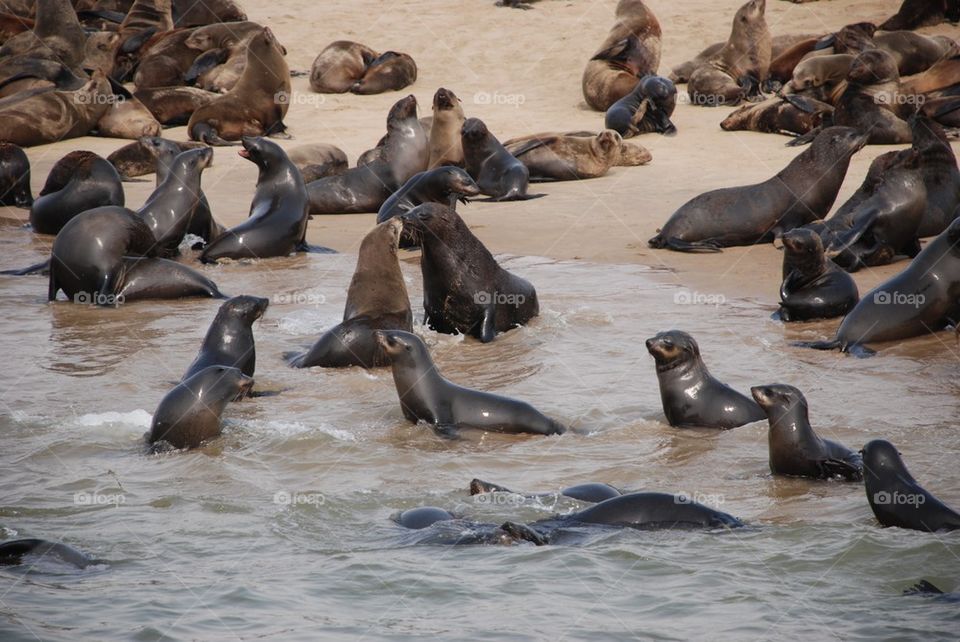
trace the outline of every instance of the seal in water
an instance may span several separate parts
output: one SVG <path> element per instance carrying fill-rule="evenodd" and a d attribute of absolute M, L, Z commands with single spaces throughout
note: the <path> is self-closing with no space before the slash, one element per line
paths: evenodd
<path fill-rule="evenodd" d="M 499 485 L 473 478 L 470 483 L 470 495 L 477 495 L 498 492 L 516 494 L 529 498 L 542 498 L 560 495 L 580 501 L 597 503 L 613 497 L 622 496 L 624 492 L 608 484 L 602 483 L 587 483 L 566 487 L 555 493 L 518 493 Z"/>
<path fill-rule="evenodd" d="M 306 354 L 288 355 L 292 367 L 342 367 L 357 366 L 368 368 L 388 366 L 390 362 L 382 352 L 374 334 L 376 330 L 397 330 L 412 331 L 412 312 L 397 254 L 402 225 L 399 219 L 391 218 L 375 227 L 362 241 L 355 271 L 349 287 L 342 322 L 322 335 Z"/>
<path fill-rule="evenodd" d="M 714 378 L 703 363 L 697 342 L 688 333 L 673 330 L 659 333 L 646 341 L 647 350 L 655 359 L 658 380 L 664 412 L 669 424 L 676 427 L 699 427 L 729 429 L 764 419 L 766 415 L 753 400 Z"/>
<path fill-rule="evenodd" d="M 463 146 L 465 169 L 477 183 L 483 194 L 490 196 L 492 201 L 524 200 L 538 197 L 543 195 L 527 195 L 529 172 L 524 164 L 507 151 L 481 120 L 469 117 L 464 123 L 461 133 L 461 141 Z"/>
<path fill-rule="evenodd" d="M 30 538 L 7 541 L 0 543 L 0 566 L 17 566 L 23 564 L 26 558 L 36 558 L 55 559 L 63 562 L 70 566 L 83 569 L 95 563 L 90 557 L 74 548 L 64 544 L 47 540 Z"/>
<path fill-rule="evenodd" d="M 138 213 L 155 235 L 161 256 L 171 257 L 179 254 L 179 247 L 190 227 L 192 219 L 200 206 L 201 184 L 201 177 L 203 170 L 212 164 L 213 150 L 210 146 L 184 151 L 177 154 L 164 179 L 154 191 Z"/>
<path fill-rule="evenodd" d="M 874 515 L 883 527 L 893 526 L 927 532 L 951 531 L 960 529 L 960 514 L 946 505 L 917 483 L 905 465 L 894 445 L 888 441 L 879 439 L 868 442 L 863 448 L 864 479 L 867 498 Z"/>
<path fill-rule="evenodd" d="M 833 318 L 843 316 L 851 310 L 859 300 L 858 288 L 852 277 L 826 257 L 821 237 L 811 229 L 799 228 L 786 233 L 781 237 L 784 252 L 782 273 L 783 279 L 780 289 L 781 302 L 778 313 L 780 319 L 786 322 Z"/>
<path fill-rule="evenodd" d="M 177 449 L 197 448 L 202 442 L 221 435 L 221 418 L 227 403 L 241 396 L 252 387 L 254 381 L 237 368 L 215 365 L 206 368 L 181 382 L 163 397 L 154 414 L 150 432 L 146 440 L 156 449 L 163 446 L 157 442 L 164 442 Z"/>
<path fill-rule="evenodd" d="M 441 375 L 422 340 L 414 334 L 401 331 L 377 331 L 376 337 L 392 365 L 393 376 L 404 416 L 413 423 L 424 421 L 432 425 L 439 433 L 450 435 L 460 428 L 472 428 L 486 431 L 512 434 L 527 433 L 543 435 L 563 434 L 565 427 L 544 415 L 527 403 L 493 394 L 465 388 L 452 383 Z"/>
<path fill-rule="evenodd" d="M 42 234 L 57 234 L 69 220 L 82 212 L 102 206 L 123 206 L 125 202 L 124 192 L 120 177 L 111 163 L 92 152 L 79 150 L 71 152 L 62 158 L 52 167 L 44 185 L 30 211 L 30 222 L 34 232 Z"/>
<path fill-rule="evenodd" d="M 25 152 L 17 145 L 10 143 L 0 142 L 0 205 L 28 208 L 34 203 L 30 184 L 30 164 Z"/>
<path fill-rule="evenodd" d="M 425 322 L 436 331 L 451 334 L 466 333 L 484 342 L 492 341 L 497 334 L 527 323 L 540 312 L 537 295 L 532 284 L 500 267 L 487 248 L 473 234 L 455 211 L 440 204 L 423 204 L 404 214 L 402 220 L 422 249 L 421 264 L 424 286 Z"/>
<path fill-rule="evenodd" d="M 208 330 L 199 352 L 180 380 L 184 381 L 208 367 L 216 365 L 237 368 L 246 376 L 253 377 L 256 363 L 256 352 L 252 324 L 263 316 L 269 304 L 269 299 L 245 295 L 232 297 L 222 304 Z"/>
<path fill-rule="evenodd" d="M 248 220 L 225 232 L 203 250 L 199 259 L 206 263 L 215 262 L 221 259 L 262 258 L 286 256 L 295 251 L 308 250 L 305 239 L 308 219 L 308 200 L 305 186 L 300 172 L 289 160 L 281 147 L 272 141 L 261 137 L 243 137 L 243 149 L 238 154 L 258 165 L 259 171 L 258 180 Z"/>
<path fill-rule="evenodd" d="M 679 208 L 656 235 L 648 241 L 650 247 L 684 251 L 718 251 L 723 247 L 768 242 L 785 232 L 818 219 L 825 218 L 837 197 L 852 156 L 866 144 L 867 136 L 854 128 L 844 127 L 831 127 L 820 132 L 812 146 L 798 156 L 783 170 L 767 181 L 753 185 L 714 190 L 696 197 Z"/>
<path fill-rule="evenodd" d="M 863 465 L 860 455 L 839 443 L 820 438 L 809 425 L 807 401 L 798 389 L 783 383 L 751 387 L 753 397 L 766 413 L 769 421 L 769 463 L 771 472 L 776 475 L 807 477 L 818 479 L 838 479 L 846 481 L 861 481 Z"/>

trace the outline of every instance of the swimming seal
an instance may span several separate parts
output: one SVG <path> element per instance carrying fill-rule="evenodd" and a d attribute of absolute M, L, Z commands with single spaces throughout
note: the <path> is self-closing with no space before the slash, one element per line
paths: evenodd
<path fill-rule="evenodd" d="M 718 251 L 723 247 L 769 242 L 782 233 L 826 216 L 837 197 L 852 156 L 866 144 L 867 135 L 848 127 L 831 127 L 821 131 L 810 148 L 792 160 L 785 169 L 763 183 L 747 186 L 714 190 L 696 197 L 679 208 L 649 242 L 650 247 L 684 251 Z"/>
<path fill-rule="evenodd" d="M 10 143 L 0 142 L 0 205 L 13 206 L 23 208 L 30 208 L 34 201 L 30 184 L 30 163 L 24 151 L 17 145 Z"/>
<path fill-rule="evenodd" d="M 809 423 L 807 402 L 802 393 L 792 386 L 780 384 L 751 387 L 753 397 L 766 413 L 769 421 L 769 463 L 771 472 L 775 475 L 806 477 L 818 479 L 837 479 L 845 481 L 859 481 L 863 479 L 863 463 L 860 455 L 839 443 L 821 438 L 815 433 Z"/>
<path fill-rule="evenodd" d="M 197 448 L 205 441 L 221 435 L 221 417 L 227 404 L 240 396 L 254 384 L 253 379 L 245 375 L 237 368 L 214 365 L 203 369 L 180 383 L 163 397 L 154 414 L 147 440 L 156 450 L 164 446 L 157 442 L 165 442 L 176 449 Z"/>
<path fill-rule="evenodd" d="M 658 76 L 647 76 L 640 80 L 634 90 L 616 102 L 605 113 L 605 127 L 615 131 L 625 138 L 649 132 L 655 132 L 667 135 L 676 134 L 676 128 L 670 119 L 675 109 L 677 91 L 675 85 L 668 79 Z"/>
<path fill-rule="evenodd" d="M 897 527 L 928 532 L 954 531 L 960 529 L 960 514 L 946 505 L 917 483 L 905 465 L 897 449 L 888 441 L 879 439 L 868 442 L 861 451 L 863 455 L 865 489 L 869 504 L 877 520 L 885 527 Z"/>
<path fill-rule="evenodd" d="M 464 167 L 480 188 L 483 194 L 490 196 L 492 201 L 524 200 L 538 197 L 543 195 L 527 195 L 529 172 L 524 164 L 507 151 L 481 120 L 474 118 L 470 118 L 465 121 L 461 131 L 461 139 L 464 155 Z"/>
<path fill-rule="evenodd" d="M 497 334 L 527 323 L 540 313 L 536 291 L 531 283 L 501 268 L 487 248 L 473 234 L 455 211 L 442 205 L 429 203 L 417 207 L 401 216 L 405 227 L 409 229 L 422 248 L 421 265 L 424 287 L 425 322 L 436 331 L 450 334 L 467 333 L 483 342 L 492 341 Z"/>
<path fill-rule="evenodd" d="M 501 396 L 462 387 L 452 383 L 441 375 L 422 340 L 408 331 L 376 331 L 376 337 L 391 365 L 395 384 L 405 418 L 414 423 L 421 421 L 431 424 L 441 434 L 456 434 L 456 429 L 467 428 L 511 434 L 529 433 L 541 435 L 564 434 L 565 427 L 544 415 L 527 403 Z"/>
<path fill-rule="evenodd" d="M 248 220 L 225 232 L 205 247 L 199 258 L 204 263 L 216 262 L 221 259 L 262 258 L 286 256 L 295 251 L 305 251 L 308 247 L 305 240 L 308 218 L 308 202 L 306 190 L 300 172 L 289 160 L 281 147 L 272 141 L 261 137 L 243 137 L 240 155 L 256 164 L 260 170 Z"/>
<path fill-rule="evenodd" d="M 686 332 L 674 330 L 660 333 L 646 340 L 647 351 L 655 358 L 657 375 L 664 412 L 670 426 L 687 428 L 698 427 L 729 429 L 764 419 L 766 415 L 761 408 L 748 397 L 734 390 L 713 377 L 703 362 L 697 342 Z"/>
<path fill-rule="evenodd" d="M 7 541 L 0 543 L 0 566 L 15 566 L 23 564 L 26 558 L 48 559 L 53 558 L 75 568 L 83 569 L 95 563 L 89 556 L 74 548 L 62 543 L 39 539 L 30 538 Z"/>
<path fill-rule="evenodd" d="M 783 279 L 780 289 L 780 306 L 778 312 L 779 319 L 788 322 L 839 317 L 848 313 L 859 300 L 858 288 L 852 277 L 826 257 L 820 236 L 810 229 L 798 228 L 785 233 L 781 238 L 784 252 L 782 273 Z"/>
<path fill-rule="evenodd" d="M 412 311 L 397 255 L 397 251 L 402 225 L 399 219 L 391 218 L 375 227 L 362 241 L 355 271 L 349 287 L 342 322 L 322 335 L 306 353 L 288 356 L 292 367 L 340 367 L 359 366 L 365 368 L 389 366 L 389 361 L 383 353 L 375 336 L 376 330 L 397 330 L 412 331 Z"/>
<path fill-rule="evenodd" d="M 74 217 L 82 212 L 95 208 L 108 205 L 123 206 L 126 200 L 120 177 L 111 163 L 92 152 L 77 150 L 69 153 L 54 164 L 39 195 L 30 210 L 30 223 L 35 233 L 55 235 Z"/>
<path fill-rule="evenodd" d="M 252 324 L 263 316 L 269 304 L 268 299 L 246 295 L 233 297 L 223 303 L 219 309 L 206 334 L 198 354 L 187 369 L 180 381 L 185 381 L 194 375 L 211 366 L 225 366 L 239 369 L 245 376 L 254 377 L 256 362 L 256 353 Z"/>

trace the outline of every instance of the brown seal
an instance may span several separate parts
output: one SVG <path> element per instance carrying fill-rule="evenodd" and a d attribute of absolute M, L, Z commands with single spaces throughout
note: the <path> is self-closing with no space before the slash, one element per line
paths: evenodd
<path fill-rule="evenodd" d="M 796 95 L 785 95 L 770 98 L 760 103 L 741 105 L 721 122 L 721 128 L 726 131 L 751 131 L 792 135 L 804 135 L 822 126 L 824 118 L 833 115 L 833 106 L 815 99 Z"/>
<path fill-rule="evenodd" d="M 839 126 L 854 127 L 869 135 L 868 144 L 889 144 L 910 143 L 912 139 L 909 125 L 904 119 L 915 107 L 910 97 L 901 93 L 899 87 L 899 76 L 896 63 L 892 55 L 882 49 L 870 49 L 860 54 L 854 59 L 847 76 L 847 86 L 835 105 L 834 123 Z"/>
<path fill-rule="evenodd" d="M 856 56 L 848 53 L 810 57 L 802 61 L 794 68 L 792 76 L 787 85 L 787 91 L 799 94 L 832 104 L 838 100 L 845 86 L 845 82 L 852 64 Z"/>
<path fill-rule="evenodd" d="M 35 57 L 47 58 L 59 61 L 68 67 L 77 69 L 83 59 L 86 35 L 69 0 L 38 0 L 36 4 L 36 17 L 33 29 L 19 34 L 7 40 L 0 49 L 0 58 L 21 54 L 29 54 Z"/>
<path fill-rule="evenodd" d="M 430 157 L 428 169 L 432 169 L 443 165 L 452 165 L 463 168 L 464 163 L 463 150 L 461 140 L 461 131 L 465 118 L 460 99 L 451 90 L 440 88 L 434 93 L 433 104 L 433 118 L 431 124 L 429 139 Z"/>
<path fill-rule="evenodd" d="M 194 112 L 218 99 L 221 95 L 194 87 L 183 87 L 175 86 L 140 89 L 134 92 L 134 96 L 141 101 L 160 123 L 165 126 L 175 126 L 186 125 Z"/>
<path fill-rule="evenodd" d="M 642 0 L 620 0 L 615 11 L 617 21 L 611 29 L 605 41 L 587 64 L 582 77 L 582 91 L 588 106 L 599 111 L 605 111 L 615 102 L 631 91 L 642 76 L 656 74 L 659 66 L 661 49 L 661 27 L 653 13 Z"/>
<path fill-rule="evenodd" d="M 731 34 L 726 44 L 716 55 L 693 72 L 688 83 L 688 93 L 693 104 L 706 106 L 735 105 L 744 99 L 757 95 L 768 76 L 772 53 L 771 36 L 765 20 L 766 0 L 750 0 L 739 9 L 734 18 Z"/>
<path fill-rule="evenodd" d="M 357 366 L 368 368 L 388 366 L 390 361 L 380 349 L 375 334 L 376 330 L 401 330 L 412 332 L 412 311 L 398 257 L 398 245 L 403 225 L 399 218 L 392 218 L 374 227 L 361 242 L 356 268 L 349 287 L 342 322 L 322 335 L 307 352 L 297 355 L 287 355 L 293 367 L 342 367 Z"/>
<path fill-rule="evenodd" d="M 381 54 L 370 63 L 362 77 L 349 89 L 353 93 L 363 95 L 369 95 L 402 89 L 416 81 L 417 75 L 417 67 L 412 57 L 407 54 L 390 51 Z"/>
<path fill-rule="evenodd" d="M 688 82 L 690 75 L 700 66 L 715 57 L 726 44 L 726 41 L 711 44 L 689 61 L 673 67 L 668 77 L 673 82 L 679 84 Z M 783 56 L 787 56 L 791 49 L 797 46 L 803 46 L 803 43 L 819 39 L 820 35 L 804 34 L 786 34 L 772 37 L 771 55 L 773 60 Z M 771 69 L 774 63 L 771 62 Z"/>
<path fill-rule="evenodd" d="M 97 123 L 97 131 L 100 136 L 129 139 L 137 139 L 143 136 L 159 136 L 161 132 L 161 125 L 145 105 L 132 95 L 114 94 L 114 100 Z"/>
<path fill-rule="evenodd" d="M 178 29 L 157 35 L 146 44 L 138 67 L 132 79 L 138 89 L 183 85 L 186 74 L 201 51 L 188 47 L 185 43 L 194 30 L 186 29 Z"/>
<path fill-rule="evenodd" d="M 145 145 L 143 140 L 137 140 L 117 149 L 106 158 L 116 169 L 123 180 L 157 172 L 157 156 Z M 182 151 L 205 146 L 203 143 L 166 141 L 175 145 Z"/>
<path fill-rule="evenodd" d="M 934 26 L 946 21 L 955 23 L 960 21 L 960 0 L 904 0 L 897 13 L 880 25 L 881 29 L 888 31 L 899 30 L 911 30 L 926 26 Z"/>
<path fill-rule="evenodd" d="M 208 25 L 216 23 L 227 23 L 247 20 L 247 16 L 240 6 L 232 0 L 206 0 L 199 2 L 192 0 L 173 0 L 173 10 L 174 26 L 179 27 L 188 27 Z"/>
<path fill-rule="evenodd" d="M 313 62 L 310 74 L 310 85 L 313 90 L 320 93 L 344 93 L 350 91 L 351 87 L 360 80 L 371 62 L 377 58 L 378 53 L 366 46 L 356 42 L 340 40 L 332 43 L 323 49 Z"/>
<path fill-rule="evenodd" d="M 195 111 L 188 122 L 188 132 L 191 139 L 221 145 L 248 136 L 276 135 L 285 132 L 284 120 L 290 101 L 283 98 L 290 95 L 290 73 L 280 45 L 268 27 L 264 28 L 250 41 L 248 62 L 240 79 L 230 91 Z"/>
<path fill-rule="evenodd" d="M 547 135 L 530 137 L 521 142 L 503 145 L 509 152 L 529 169 L 530 180 L 574 180 L 592 178 L 602 176 L 619 161 L 622 137 L 616 132 L 608 128 L 593 138 L 557 135 Z"/>
<path fill-rule="evenodd" d="M 348 169 L 347 155 L 339 148 L 333 145 L 324 143 L 315 143 L 294 147 L 287 152 L 288 158 L 300 171 L 305 183 L 329 176 L 340 175 Z"/>

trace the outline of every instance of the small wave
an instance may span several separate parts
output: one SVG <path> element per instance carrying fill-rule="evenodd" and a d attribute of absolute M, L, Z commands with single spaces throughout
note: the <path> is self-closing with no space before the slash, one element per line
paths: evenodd
<path fill-rule="evenodd" d="M 152 421 L 152 415 L 143 409 L 138 409 L 133 411 L 124 413 L 111 411 L 103 413 L 95 413 L 85 414 L 75 419 L 74 423 L 79 426 L 90 427 L 94 427 L 112 424 L 121 424 L 141 428 L 150 428 Z"/>
<path fill-rule="evenodd" d="M 275 420 L 263 422 L 256 422 L 255 428 L 259 431 L 285 436 L 293 436 L 311 433 L 320 432 L 341 441 L 357 441 L 356 436 L 351 433 L 322 424 L 318 426 L 316 425 L 309 425 L 299 422 Z"/>

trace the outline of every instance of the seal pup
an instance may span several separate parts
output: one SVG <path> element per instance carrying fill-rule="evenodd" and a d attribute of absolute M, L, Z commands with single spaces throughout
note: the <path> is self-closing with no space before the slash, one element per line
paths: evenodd
<path fill-rule="evenodd" d="M 797 228 L 786 233 L 781 237 L 784 252 L 782 273 L 783 279 L 780 288 L 780 306 L 775 318 L 788 322 L 841 317 L 848 313 L 859 300 L 859 293 L 854 279 L 837 265 L 826 257 L 821 237 L 812 230 L 805 228 Z"/>
<path fill-rule="evenodd" d="M 179 253 L 179 246 L 187 233 L 192 219 L 200 204 L 201 186 L 201 177 L 203 170 L 212 164 L 213 150 L 209 146 L 180 152 L 174 159 L 165 178 L 158 186 L 137 213 L 146 223 L 156 237 L 160 255 L 168 257 L 175 256 Z"/>
<path fill-rule="evenodd" d="M 466 203 L 468 198 L 480 195 L 480 188 L 464 169 L 452 166 L 440 166 L 414 175 L 398 190 L 385 201 L 378 211 L 377 222 L 381 223 L 393 217 L 398 216 L 428 202 L 439 203 L 455 210 L 458 201 Z"/>
<path fill-rule="evenodd" d="M 34 201 L 30 184 L 30 165 L 29 160 L 23 149 L 13 143 L 0 142 L 0 205 L 30 208 Z"/>
<path fill-rule="evenodd" d="M 461 137 L 461 132 L 465 119 L 461 101 L 452 91 L 441 87 L 435 92 L 432 105 L 433 113 L 429 137 L 429 147 L 430 153 L 428 165 L 428 170 L 444 165 L 464 166 L 464 158 Z"/>
<path fill-rule="evenodd" d="M 529 172 L 525 165 L 508 152 L 480 119 L 470 118 L 465 121 L 461 131 L 461 139 L 464 155 L 464 166 L 466 170 L 477 183 L 483 194 L 488 195 L 492 201 L 524 200 L 538 197 L 543 195 L 527 195 Z"/>
<path fill-rule="evenodd" d="M 605 113 L 605 127 L 619 133 L 624 139 L 651 131 L 671 136 L 676 133 L 676 128 L 670 119 L 675 109 L 677 91 L 675 85 L 668 79 L 658 76 L 647 76 L 640 80 L 634 90 L 616 102 Z"/>
<path fill-rule="evenodd" d="M 237 368 L 217 365 L 207 367 L 181 382 L 163 397 L 154 414 L 147 440 L 156 452 L 164 447 L 163 442 L 176 449 L 198 448 L 204 441 L 220 436 L 221 431 L 221 418 L 227 404 L 241 396 L 252 387 L 254 381 Z"/>
<path fill-rule="evenodd" d="M 333 42 L 323 49 L 312 63 L 310 74 L 310 86 L 313 91 L 321 93 L 346 93 L 360 80 L 370 64 L 377 58 L 379 54 L 367 46 L 355 42 L 342 40 Z"/>
<path fill-rule="evenodd" d="M 308 201 L 306 189 L 299 170 L 290 162 L 282 148 L 274 142 L 262 137 L 243 137 L 240 156 L 255 163 L 259 169 L 258 180 L 248 219 L 239 225 L 226 231 L 205 247 L 199 259 L 206 264 L 222 259 L 261 258 L 286 256 L 295 251 L 307 251 L 306 234 L 308 218 Z"/>
<path fill-rule="evenodd" d="M 832 105 L 809 97 L 792 94 L 788 94 L 770 98 L 758 103 L 748 103 L 737 108 L 721 122 L 721 128 L 725 131 L 751 131 L 781 134 L 800 137 L 814 131 L 820 131 L 825 122 L 831 118 L 834 110 Z"/>
<path fill-rule="evenodd" d="M 417 207 L 401 216 L 405 227 L 409 229 L 422 248 L 421 262 L 424 290 L 425 323 L 436 331 L 449 334 L 467 333 L 483 342 L 492 341 L 496 335 L 527 323 L 539 314 L 537 294 L 531 283 L 501 268 L 487 248 L 473 234 L 455 211 L 441 204 L 429 203 Z"/>
<path fill-rule="evenodd" d="M 729 429 L 764 419 L 766 415 L 753 400 L 714 378 L 703 363 L 697 342 L 686 332 L 674 330 L 660 333 L 646 340 L 647 351 L 655 358 L 657 375 L 664 412 L 670 426 L 685 428 L 698 427 Z"/>
<path fill-rule="evenodd" d="M 413 423 L 423 421 L 432 425 L 440 434 L 455 435 L 458 429 L 467 428 L 511 434 L 528 433 L 542 435 L 564 434 L 566 427 L 545 416 L 527 403 L 490 393 L 465 388 L 452 383 L 442 376 L 433 361 L 427 348 L 419 337 L 409 332 L 379 330 L 375 335 L 391 365 L 395 384 L 405 418 Z"/>
<path fill-rule="evenodd" d="M 770 33 L 765 20 L 766 0 L 751 0 L 739 8 L 734 17 L 731 34 L 725 46 L 712 58 L 704 63 L 691 74 L 687 88 L 692 104 L 706 106 L 733 105 L 760 94 L 761 88 L 767 79 L 772 55 L 772 45 Z"/>
<path fill-rule="evenodd" d="M 262 318 L 269 304 L 269 299 L 245 295 L 231 297 L 221 305 L 205 336 L 198 353 L 181 379 L 181 383 L 210 366 L 225 366 L 239 369 L 245 376 L 254 377 L 256 362 L 256 352 L 252 324 Z"/>
<path fill-rule="evenodd" d="M 374 333 L 379 330 L 400 330 L 412 332 L 412 312 L 397 254 L 402 225 L 399 219 L 393 218 L 379 224 L 365 236 L 361 244 L 356 268 L 349 287 L 342 322 L 322 335 L 306 353 L 288 355 L 291 367 L 340 367 L 359 366 L 367 369 L 389 365 L 389 361 L 380 348 Z"/>
<path fill-rule="evenodd" d="M 864 345 L 868 343 L 896 341 L 935 332 L 955 323 L 960 316 L 960 222 L 958 218 L 918 254 L 903 271 L 882 283 L 862 297 L 858 304 L 846 315 L 831 341 L 795 342 L 795 346 L 826 350 L 838 349 L 861 357 L 870 356 L 875 353 Z"/>
<path fill-rule="evenodd" d="M 769 463 L 771 472 L 775 475 L 807 477 L 818 479 L 836 479 L 846 481 L 861 481 L 863 477 L 863 463 L 859 454 L 838 443 L 819 437 L 809 424 L 807 401 L 798 389 L 783 383 L 751 387 L 753 397 L 766 413 L 769 421 Z"/>
<path fill-rule="evenodd" d="M 30 223 L 35 233 L 56 235 L 73 217 L 87 210 L 110 205 L 121 206 L 125 205 L 125 196 L 120 177 L 111 163 L 90 151 L 78 150 L 69 153 L 54 164 L 47 177 L 46 181 L 30 211 Z"/>
<path fill-rule="evenodd" d="M 821 131 L 810 148 L 795 158 L 779 173 L 765 182 L 749 186 L 726 188 L 711 191 L 696 197 L 679 208 L 648 243 L 650 247 L 684 251 L 718 251 L 723 247 L 769 242 L 787 231 L 825 217 L 836 200 L 852 156 L 866 144 L 868 136 L 851 127 L 831 127 Z"/>
<path fill-rule="evenodd" d="M 885 527 L 893 526 L 927 532 L 938 532 L 960 530 L 960 513 L 947 506 L 916 482 L 905 465 L 898 451 L 889 441 L 878 439 L 867 443 L 861 452 L 863 456 L 865 490 L 870 507 L 880 524 Z"/>
<path fill-rule="evenodd" d="M 248 47 L 248 62 L 235 86 L 226 93 L 193 112 L 187 125 L 190 139 L 223 146 L 244 136 L 283 135 L 286 129 L 283 120 L 289 107 L 289 101 L 281 98 L 291 95 L 290 74 L 281 46 L 269 28 L 264 28 L 253 36 Z"/>
<path fill-rule="evenodd" d="M 549 135 L 526 137 L 521 141 L 504 148 L 527 167 L 531 181 L 548 181 L 579 180 L 599 177 L 607 173 L 611 167 L 619 163 L 623 143 L 621 135 L 610 128 L 593 137 Z"/>
<path fill-rule="evenodd" d="M 417 77 L 417 67 L 412 57 L 407 54 L 390 51 L 386 51 L 375 58 L 367 67 L 362 77 L 350 87 L 350 92 L 359 95 L 370 95 L 382 93 L 388 91 L 396 91 L 404 88 L 414 83 Z"/>

